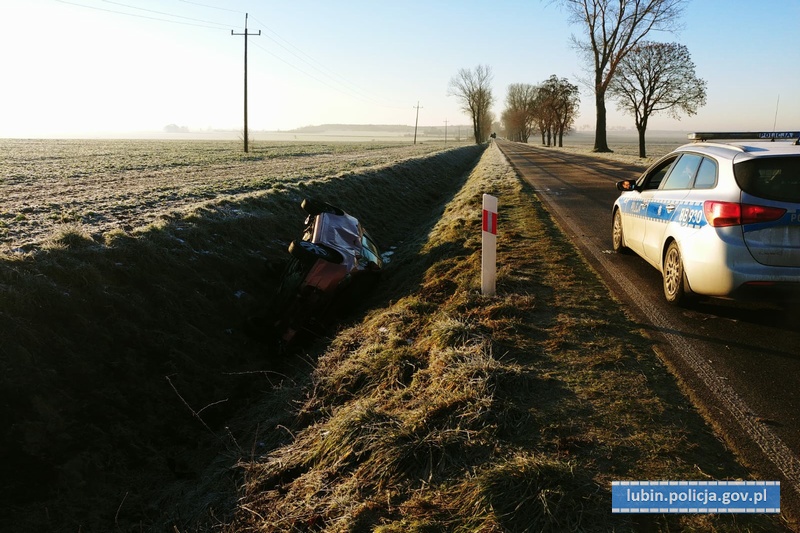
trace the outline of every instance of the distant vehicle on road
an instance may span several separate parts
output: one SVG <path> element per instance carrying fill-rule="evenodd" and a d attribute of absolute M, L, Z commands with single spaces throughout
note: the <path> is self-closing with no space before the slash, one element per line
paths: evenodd
<path fill-rule="evenodd" d="M 291 258 L 284 271 L 277 292 L 274 308 L 276 319 L 273 325 L 275 333 L 283 343 L 288 343 L 313 320 L 321 318 L 333 303 L 354 303 L 376 284 L 382 271 L 383 262 L 379 248 L 356 218 L 329 204 L 311 199 L 304 199 L 300 205 L 307 213 L 302 238 L 292 241 L 288 248 Z"/>
<path fill-rule="evenodd" d="M 688 136 L 694 142 L 680 147 L 655 163 L 636 180 L 624 180 L 617 183 L 617 188 L 622 192 L 612 208 L 612 239 L 614 251 L 633 250 L 663 274 L 663 290 L 666 300 L 672 304 L 683 305 L 699 295 L 740 299 L 800 293 L 800 131 L 760 133 L 693 133 Z"/>

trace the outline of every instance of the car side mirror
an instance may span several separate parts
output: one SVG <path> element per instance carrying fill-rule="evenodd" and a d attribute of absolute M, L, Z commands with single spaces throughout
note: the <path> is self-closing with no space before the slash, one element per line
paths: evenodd
<path fill-rule="evenodd" d="M 621 191 L 632 191 L 636 190 L 636 182 L 633 180 L 623 180 L 616 183 L 616 188 Z"/>

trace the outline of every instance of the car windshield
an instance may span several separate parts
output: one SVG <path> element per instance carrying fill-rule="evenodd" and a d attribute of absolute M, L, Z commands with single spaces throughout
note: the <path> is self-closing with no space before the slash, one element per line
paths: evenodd
<path fill-rule="evenodd" d="M 734 174 L 739 187 L 745 192 L 751 195 L 767 199 L 786 202 L 800 203 L 800 157 L 763 157 L 749 160 L 734 165 Z"/>
<path fill-rule="evenodd" d="M 362 257 L 368 261 L 375 263 L 377 265 L 381 265 L 382 261 L 377 247 L 367 234 L 364 232 L 362 236 Z"/>

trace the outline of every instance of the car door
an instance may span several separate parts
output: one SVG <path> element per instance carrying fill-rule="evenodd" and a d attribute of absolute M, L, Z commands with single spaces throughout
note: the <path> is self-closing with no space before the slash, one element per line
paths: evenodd
<path fill-rule="evenodd" d="M 643 244 L 646 227 L 646 217 L 649 204 L 672 165 L 679 156 L 673 155 L 658 162 L 637 180 L 634 192 L 624 194 L 621 206 L 623 213 L 623 230 L 625 241 L 625 245 L 644 258 Z"/>
<path fill-rule="evenodd" d="M 703 159 L 701 155 L 684 152 L 670 168 L 668 173 L 660 185 L 658 190 L 654 192 L 648 204 L 643 245 L 644 256 L 647 260 L 660 268 L 665 236 L 670 224 L 676 223 L 681 211 L 679 206 L 689 193 L 692 184 Z"/>

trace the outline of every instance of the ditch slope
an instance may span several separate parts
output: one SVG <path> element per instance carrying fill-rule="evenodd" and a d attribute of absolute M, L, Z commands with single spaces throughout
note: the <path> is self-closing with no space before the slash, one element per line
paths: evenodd
<path fill-rule="evenodd" d="M 265 263 L 281 263 L 287 257 L 286 244 L 300 232 L 304 215 L 299 206 L 302 197 L 315 197 L 343 207 L 363 221 L 378 242 L 402 255 L 404 244 L 420 237 L 420 221 L 435 218 L 460 187 L 485 147 L 468 146 L 322 176 L 271 180 L 265 175 L 245 189 L 174 212 L 161 210 L 151 225 L 136 228 L 111 226 L 100 231 L 78 224 L 58 227 L 37 246 L 0 256 L 0 406 L 2 461 L 0 471 L 0 529 L 6 531 L 138 531 L 166 527 L 162 521 L 172 513 L 161 490 L 180 482 L 197 483 L 203 467 L 223 448 L 234 447 L 235 436 L 225 429 L 226 422 L 270 385 L 271 376 L 309 368 L 302 356 L 276 361 L 263 345 L 243 333 L 244 318 L 267 296 L 274 281 L 265 271 Z M 258 161 L 236 163 L 257 175 Z M 231 176 L 229 166 L 217 165 L 221 179 Z"/>

